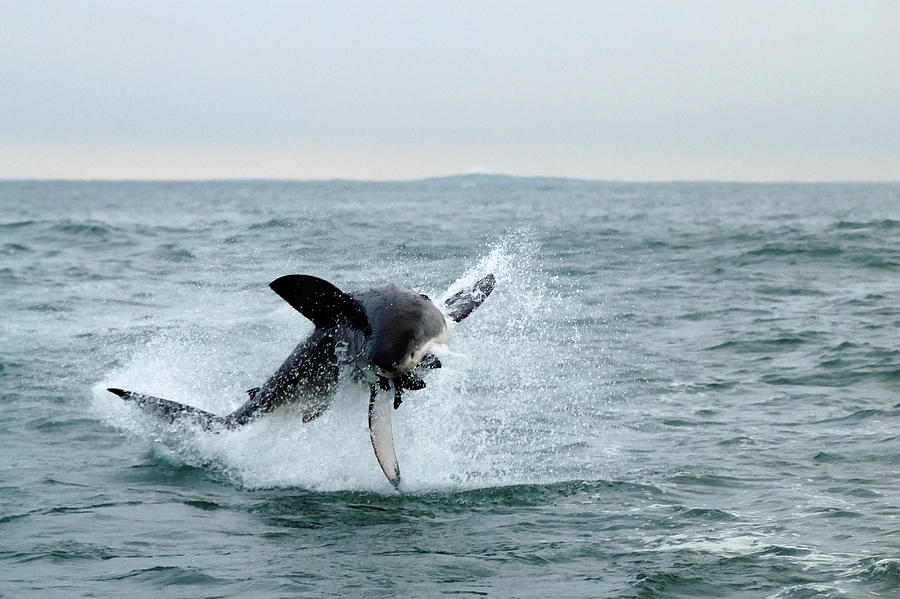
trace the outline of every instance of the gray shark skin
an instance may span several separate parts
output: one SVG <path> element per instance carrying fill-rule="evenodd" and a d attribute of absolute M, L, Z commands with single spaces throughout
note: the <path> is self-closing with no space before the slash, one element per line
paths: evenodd
<path fill-rule="evenodd" d="M 272 282 L 269 287 L 315 324 L 315 330 L 294 349 L 272 376 L 259 387 L 250 389 L 248 402 L 225 417 L 172 401 L 115 388 L 108 390 L 166 422 L 189 422 L 210 431 L 232 429 L 246 424 L 284 405 L 293 404 L 301 408 L 303 422 L 311 421 L 329 409 L 342 368 L 349 368 L 353 377 L 368 384 L 370 389 L 368 416 L 370 436 L 378 463 L 396 490 L 400 483 L 400 471 L 393 445 L 390 415 L 402 402 L 403 390 L 417 390 L 426 387 L 422 377 L 427 370 L 441 367 L 440 361 L 428 351 L 434 344 L 443 342 L 447 332 L 447 319 L 460 322 L 483 302 L 494 288 L 496 278 L 490 273 L 470 287 L 458 292 L 437 306 L 427 296 L 396 285 L 388 285 L 348 294 L 324 280 L 308 275 L 287 275 Z"/>

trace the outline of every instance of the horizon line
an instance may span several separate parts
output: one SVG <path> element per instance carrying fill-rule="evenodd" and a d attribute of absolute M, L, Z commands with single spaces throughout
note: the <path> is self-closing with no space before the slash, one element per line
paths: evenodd
<path fill-rule="evenodd" d="M 528 175 L 494 172 L 468 172 L 408 178 L 384 179 L 373 179 L 346 177 L 317 178 L 247 177 L 173 178 L 113 177 L 0 177 L 0 183 L 32 182 L 105 183 L 205 183 L 246 182 L 323 183 L 404 184 L 467 178 L 486 178 L 554 181 L 576 183 L 645 184 L 686 184 L 690 183 L 759 185 L 772 184 L 899 184 L 900 179 L 703 179 L 611 179 L 576 177 L 553 175 Z"/>

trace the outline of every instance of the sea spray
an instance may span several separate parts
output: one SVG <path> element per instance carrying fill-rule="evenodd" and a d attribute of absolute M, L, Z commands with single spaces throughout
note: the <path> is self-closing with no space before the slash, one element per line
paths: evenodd
<path fill-rule="evenodd" d="M 583 430 L 566 430 L 566 423 L 553 414 L 568 411 L 567 397 L 585 390 L 566 387 L 567 381 L 557 375 L 561 360 L 577 360 L 578 329 L 566 327 L 565 315 L 571 309 L 562 296 L 549 290 L 538 260 L 539 246 L 526 230 L 508 234 L 437 297 L 439 301 L 492 271 L 499 280 L 494 294 L 476 316 L 453 327 L 448 345 L 438 349 L 444 368 L 429 373 L 426 390 L 408 393 L 403 405 L 394 415 L 394 435 L 407 489 L 418 490 L 548 482 L 558 476 L 583 478 L 591 473 L 558 467 L 558 452 L 576 453 L 590 446 Z M 117 384 L 226 415 L 246 399 L 241 390 L 264 380 L 265 368 L 276 361 L 271 345 L 286 353 L 310 328 L 297 314 L 279 309 L 257 326 L 227 320 L 217 328 L 208 317 L 204 329 L 165 330 L 135 351 L 123 367 L 112 373 L 95 389 L 94 408 L 112 425 L 165 446 L 187 462 L 224 474 L 233 483 L 249 487 L 296 486 L 322 490 L 385 489 L 369 446 L 365 425 L 365 387 L 343 379 L 332 409 L 316 421 L 304 424 L 290 405 L 239 430 L 208 433 L 187 425 L 162 430 L 152 417 L 121 406 L 121 402 L 104 391 L 105 384 Z M 234 328 L 256 330 L 257 335 L 233 336 Z M 293 322 L 284 326 L 272 325 L 286 316 Z"/>

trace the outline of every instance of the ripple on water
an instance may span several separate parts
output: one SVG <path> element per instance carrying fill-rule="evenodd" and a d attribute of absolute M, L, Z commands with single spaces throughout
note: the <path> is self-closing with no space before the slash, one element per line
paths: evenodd
<path fill-rule="evenodd" d="M 49 229 L 50 232 L 64 235 L 80 239 L 97 239 L 101 240 L 109 238 L 113 234 L 120 230 L 109 224 L 97 221 L 79 221 L 65 220 L 53 224 Z"/>
<path fill-rule="evenodd" d="M 851 424 L 860 423 L 873 418 L 884 416 L 885 412 L 879 409 L 859 409 L 845 416 L 830 418 L 814 422 L 813 424 Z"/>
<path fill-rule="evenodd" d="M 847 456 L 837 453 L 821 451 L 813 456 L 813 460 L 818 463 L 840 463 L 847 462 L 848 460 Z"/>
<path fill-rule="evenodd" d="M 873 557 L 860 561 L 858 565 L 860 569 L 852 575 L 852 579 L 861 584 L 874 593 L 896 593 L 900 587 L 900 558 L 877 558 Z"/>
<path fill-rule="evenodd" d="M 858 229 L 885 231 L 893 231 L 900 228 L 900 221 L 892 219 L 878 219 L 869 221 L 838 221 L 829 227 L 830 230 L 860 230 Z"/>
<path fill-rule="evenodd" d="M 729 438 L 717 442 L 717 445 L 724 447 L 734 446 L 738 446 L 742 447 L 755 445 L 756 443 L 752 437 L 741 435 Z"/>
<path fill-rule="evenodd" d="M 638 572 L 634 577 L 632 584 L 639 596 L 656 597 L 722 597 L 728 595 L 729 591 L 727 586 L 715 583 L 700 574 L 687 574 L 683 568 L 667 570 L 647 571 Z"/>
<path fill-rule="evenodd" d="M 771 599 L 849 599 L 851 596 L 836 586 L 814 583 L 806 584 L 792 585 L 773 594 L 768 596 Z"/>
<path fill-rule="evenodd" d="M 178 263 L 187 262 L 196 259 L 195 254 L 186 248 L 173 243 L 166 243 L 160 245 L 151 253 L 151 257 L 156 260 L 168 263 Z"/>
<path fill-rule="evenodd" d="M 768 339 L 756 339 L 730 340 L 704 348 L 709 351 L 723 350 L 727 349 L 739 353 L 760 353 L 768 355 L 773 352 L 786 351 L 793 351 L 795 347 L 813 342 L 822 333 L 815 331 L 809 331 L 798 334 L 792 335 L 784 335 Z"/>
<path fill-rule="evenodd" d="M 28 551 L 11 552 L 7 557 L 11 562 L 21 564 L 35 561 L 46 560 L 53 563 L 63 563 L 86 560 L 105 560 L 125 556 L 122 550 L 94 544 L 71 541 L 61 541 L 54 543 L 40 543 L 30 547 Z"/>
<path fill-rule="evenodd" d="M 668 481 L 677 485 L 682 488 L 689 489 L 722 488 L 739 488 L 747 486 L 748 482 L 736 477 L 706 473 L 700 473 L 680 472 L 668 478 Z"/>
<path fill-rule="evenodd" d="M 5 243 L 2 245 L 0 245 L 0 254 L 13 255 L 25 253 L 31 253 L 33 250 L 28 246 L 21 243 Z"/>
<path fill-rule="evenodd" d="M 107 581 L 126 580 L 130 582 L 139 582 L 162 586 L 176 585 L 180 586 L 189 585 L 208 585 L 222 583 L 226 581 L 209 575 L 197 568 L 173 566 L 155 566 L 147 568 L 135 569 L 123 574 L 115 574 L 99 578 L 98 580 Z"/>
<path fill-rule="evenodd" d="M 680 516 L 684 518 L 696 520 L 704 520 L 712 522 L 717 522 L 733 521 L 741 519 L 738 515 L 722 510 L 714 508 L 689 508 L 682 506 L 675 506 L 674 511 Z"/>

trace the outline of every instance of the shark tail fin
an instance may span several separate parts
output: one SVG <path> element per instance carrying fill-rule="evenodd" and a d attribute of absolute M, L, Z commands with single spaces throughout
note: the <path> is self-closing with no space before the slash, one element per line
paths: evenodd
<path fill-rule="evenodd" d="M 117 388 L 108 388 L 107 390 L 128 402 L 133 402 L 143 410 L 167 422 L 188 421 L 199 425 L 206 430 L 214 430 L 227 426 L 224 418 L 197 408 L 161 398 L 137 393 Z"/>

